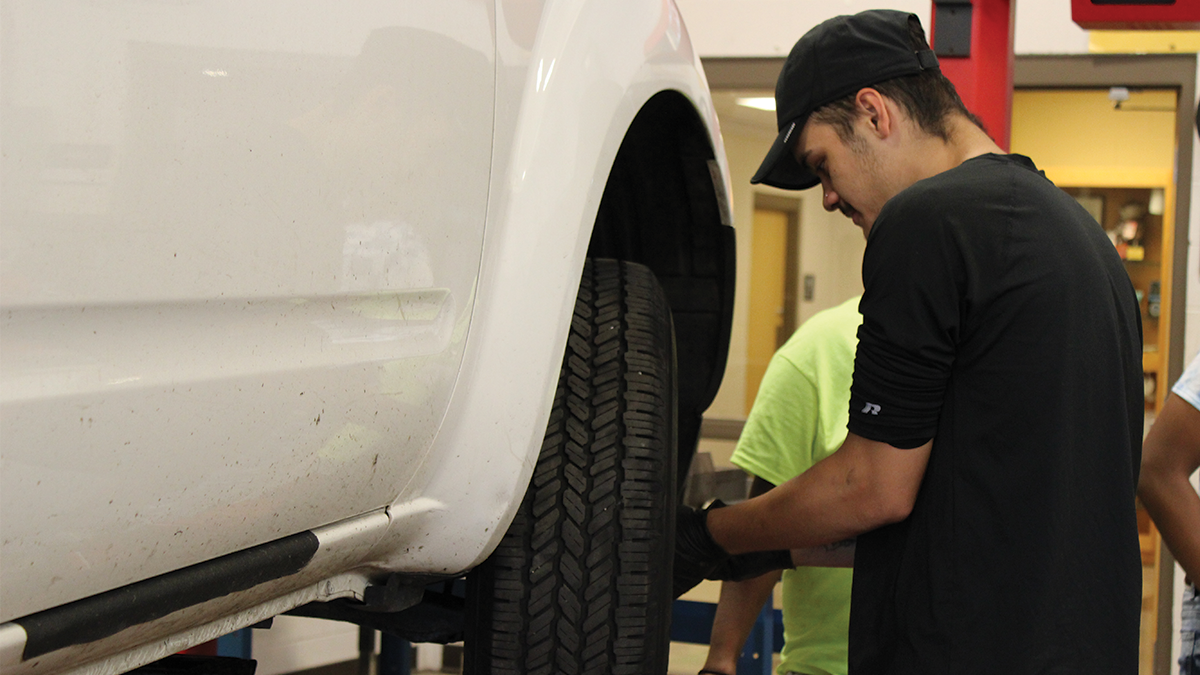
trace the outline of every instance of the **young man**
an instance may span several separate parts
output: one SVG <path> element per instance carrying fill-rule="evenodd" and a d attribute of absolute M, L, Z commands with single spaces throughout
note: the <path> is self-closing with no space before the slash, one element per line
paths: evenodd
<path fill-rule="evenodd" d="M 929 50 L 915 16 L 889 11 L 872 11 L 826 21 L 801 38 L 788 57 L 775 92 L 780 134 L 754 180 L 785 188 L 823 187 L 825 208 L 843 211 L 869 237 L 862 267 L 865 289 L 851 394 L 849 434 L 840 449 L 808 471 L 756 499 L 708 512 L 682 512 L 677 527 L 676 590 L 707 576 L 738 578 L 779 563 L 780 553 L 751 552 L 812 547 L 857 537 L 849 642 L 850 673 L 997 673 L 1137 673 L 1141 573 L 1134 499 L 1140 455 L 1143 412 L 1140 315 L 1131 283 L 1104 232 L 1074 200 L 1058 189 L 1025 157 L 1003 154 L 967 112 Z"/>

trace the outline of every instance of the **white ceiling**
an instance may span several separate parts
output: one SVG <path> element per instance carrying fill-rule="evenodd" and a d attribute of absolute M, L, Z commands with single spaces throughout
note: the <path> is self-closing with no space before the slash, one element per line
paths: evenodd
<path fill-rule="evenodd" d="M 772 97 L 774 92 L 768 89 L 760 90 L 736 90 L 723 89 L 712 91 L 714 104 L 723 132 L 735 132 L 752 135 L 761 135 L 773 140 L 777 133 L 775 113 L 771 111 L 765 111 L 738 105 L 736 99 L 744 97 Z"/>

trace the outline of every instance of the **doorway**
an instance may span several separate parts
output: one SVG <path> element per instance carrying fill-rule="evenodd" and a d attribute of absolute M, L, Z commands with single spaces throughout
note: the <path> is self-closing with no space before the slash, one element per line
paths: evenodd
<path fill-rule="evenodd" d="M 791 335 L 797 327 L 797 291 L 799 271 L 799 254 L 800 228 L 798 206 L 795 200 L 759 194 L 755 198 L 752 227 L 745 398 L 744 413 L 748 415 L 770 360 L 774 353 Z"/>

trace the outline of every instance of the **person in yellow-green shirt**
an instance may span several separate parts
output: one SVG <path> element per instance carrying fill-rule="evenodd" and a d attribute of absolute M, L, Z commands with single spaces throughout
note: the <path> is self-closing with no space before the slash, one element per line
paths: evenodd
<path fill-rule="evenodd" d="M 847 436 L 848 410 L 858 327 L 862 320 L 858 310 L 859 296 L 817 314 L 804 323 L 774 355 L 765 374 L 731 461 L 755 477 L 750 495 L 761 494 L 803 472 L 838 449 Z M 782 605 L 785 642 L 779 674 L 845 675 L 847 671 L 847 643 L 852 569 L 846 568 L 804 566 L 782 572 Z M 778 570 L 741 582 L 723 582 L 705 666 L 699 673 L 709 675 L 734 675 L 743 646 L 762 607 L 781 575 Z"/>

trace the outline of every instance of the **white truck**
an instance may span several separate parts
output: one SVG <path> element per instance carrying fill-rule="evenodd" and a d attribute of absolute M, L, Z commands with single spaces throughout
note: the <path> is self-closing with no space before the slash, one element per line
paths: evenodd
<path fill-rule="evenodd" d="M 428 640 L 466 638 L 466 668 L 473 673 L 665 673 L 674 509 L 705 410 L 723 375 L 733 302 L 734 254 L 723 149 L 704 75 L 673 0 L 2 0 L 0 20 L 0 670 L 5 673 L 122 672 L 284 612 L 329 616 Z M 430 584 L 466 576 L 465 600 L 431 605 Z"/>

